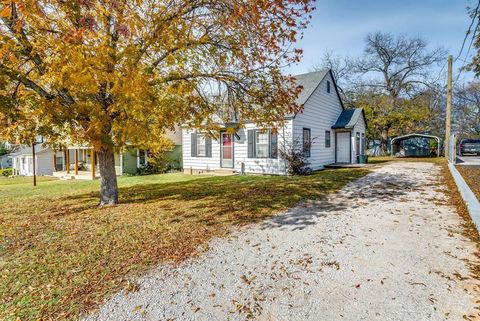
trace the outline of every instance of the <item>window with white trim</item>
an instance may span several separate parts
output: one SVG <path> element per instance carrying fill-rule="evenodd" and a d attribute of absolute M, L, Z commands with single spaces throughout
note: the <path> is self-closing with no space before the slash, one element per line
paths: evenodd
<path fill-rule="evenodd" d="M 255 157 L 258 158 L 268 158 L 269 156 L 269 132 L 267 131 L 261 131 L 257 130 L 256 132 L 255 130 Z"/>
<path fill-rule="evenodd" d="M 278 157 L 278 136 L 275 130 L 269 129 L 251 129 L 247 131 L 248 149 L 248 158 L 274 158 L 274 159 Z"/>
<path fill-rule="evenodd" d="M 331 132 L 327 130 L 326 132 L 325 130 L 325 146 L 326 148 L 330 148 L 331 146 Z"/>
<path fill-rule="evenodd" d="M 310 129 L 306 128 L 303 128 L 303 152 L 305 157 L 310 157 L 311 155 L 311 133 Z"/>
<path fill-rule="evenodd" d="M 206 157 L 207 153 L 206 142 L 206 136 L 202 134 L 197 134 L 196 149 L 197 153 L 196 153 L 198 157 Z"/>
<path fill-rule="evenodd" d="M 138 150 L 138 167 L 145 167 L 147 164 L 147 151 L 145 150 Z"/>

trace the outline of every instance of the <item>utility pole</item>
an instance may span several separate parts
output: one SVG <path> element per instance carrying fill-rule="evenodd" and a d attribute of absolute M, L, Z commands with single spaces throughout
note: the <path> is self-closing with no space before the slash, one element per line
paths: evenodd
<path fill-rule="evenodd" d="M 445 150 L 445 156 L 448 160 L 450 152 L 449 145 L 450 145 L 451 125 L 452 102 L 452 55 L 448 55 L 448 69 L 447 92 L 447 100 L 446 119 L 446 123 L 445 144 L 444 142 Z"/>
<path fill-rule="evenodd" d="M 36 143 L 34 142 L 32 142 L 32 161 L 33 179 L 33 185 L 36 186 L 36 167 L 35 162 L 36 164 L 35 146 Z"/>

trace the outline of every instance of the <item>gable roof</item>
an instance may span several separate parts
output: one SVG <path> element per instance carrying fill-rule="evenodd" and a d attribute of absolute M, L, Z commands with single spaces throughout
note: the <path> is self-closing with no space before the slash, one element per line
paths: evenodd
<path fill-rule="evenodd" d="M 321 82 L 329 72 L 329 69 L 322 70 L 303 74 L 294 76 L 296 84 L 303 87 L 303 89 L 297 98 L 297 103 L 301 105 L 306 103 L 306 102 L 310 97 Z"/>
<path fill-rule="evenodd" d="M 9 154 L 9 157 L 13 157 L 25 155 L 32 155 L 32 148 L 31 146 L 23 145 L 20 149 L 16 151 Z M 39 144 L 35 146 L 36 154 L 42 153 L 50 150 L 50 148 L 43 144 Z"/>
<path fill-rule="evenodd" d="M 333 73 L 330 68 L 321 70 L 293 76 L 297 85 L 304 88 L 298 96 L 296 101 L 298 105 L 304 105 L 309 99 L 320 84 L 329 73 L 333 84 L 333 88 L 334 88 L 341 105 L 342 109 L 345 109 L 344 105 L 337 87 L 335 79 Z M 285 116 L 286 118 L 295 117 L 296 114 L 290 114 Z"/>
<path fill-rule="evenodd" d="M 320 84 L 329 73 L 333 83 L 333 88 L 334 88 L 343 110 L 345 109 L 344 105 L 337 87 L 335 79 L 333 73 L 330 69 L 325 69 L 321 70 L 292 76 L 295 78 L 295 85 L 304 87 L 298 96 L 296 102 L 300 106 L 305 104 L 309 99 Z M 295 118 L 296 113 L 288 114 L 285 115 L 285 119 Z M 185 123 L 180 126 L 183 128 L 189 126 Z M 217 123 L 221 123 L 220 116 Z"/>
<path fill-rule="evenodd" d="M 357 123 L 361 115 L 363 116 L 363 108 L 354 108 L 350 109 L 346 109 L 342 111 L 336 122 L 332 127 L 332 129 L 350 129 L 354 127 Z"/>

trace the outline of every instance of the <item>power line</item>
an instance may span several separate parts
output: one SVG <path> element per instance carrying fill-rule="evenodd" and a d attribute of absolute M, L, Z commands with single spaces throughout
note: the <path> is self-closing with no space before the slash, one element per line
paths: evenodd
<path fill-rule="evenodd" d="M 459 53 L 455 59 L 455 61 L 460 60 L 463 62 L 462 66 L 459 70 L 454 82 L 454 86 L 457 83 L 462 73 L 465 69 L 466 64 L 468 63 L 467 60 L 472 46 L 478 31 L 480 22 L 480 18 L 477 22 L 473 31 L 473 35 L 472 35 L 468 49 L 465 56 L 465 60 L 460 58 L 464 48 L 467 40 L 469 36 L 472 32 L 472 28 L 478 16 L 480 8 L 480 0 L 479 0 L 477 4 L 477 6 L 472 16 L 472 19 L 468 29 L 466 33 Z"/>
<path fill-rule="evenodd" d="M 471 22 L 463 40 L 461 48 L 459 53 L 455 59 L 455 61 L 460 57 L 462 53 L 467 40 L 469 35 L 477 17 L 478 13 L 480 9 L 480 0 L 479 0 L 477 4 L 477 6 L 473 14 Z M 477 26 L 478 28 L 478 25 Z"/>
<path fill-rule="evenodd" d="M 458 60 L 460 60 L 464 63 L 462 63 L 462 67 L 460 68 L 457 76 L 454 82 L 454 84 L 455 86 L 459 79 L 461 74 L 465 69 L 466 64 L 469 63 L 467 60 L 469 56 L 470 51 L 474 41 L 477 34 L 478 29 L 480 24 L 480 19 L 474 30 L 467 52 L 465 56 L 465 59 L 462 59 L 458 57 Z"/>

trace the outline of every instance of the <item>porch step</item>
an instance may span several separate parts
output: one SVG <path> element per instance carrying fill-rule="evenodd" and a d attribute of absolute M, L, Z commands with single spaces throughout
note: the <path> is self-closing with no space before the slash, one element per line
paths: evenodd
<path fill-rule="evenodd" d="M 64 175 L 60 176 L 56 176 L 61 180 L 70 180 L 75 179 L 75 178 L 74 174 L 73 176 L 69 175 L 67 176 Z"/>
<path fill-rule="evenodd" d="M 352 163 L 354 164 L 348 163 L 332 163 L 334 164 L 330 164 L 323 166 L 326 168 L 334 169 L 335 168 L 360 168 L 369 167 L 373 167 L 376 165 L 374 164 L 362 164 Z"/>
<path fill-rule="evenodd" d="M 237 173 L 237 171 L 232 169 L 217 169 L 213 171 L 217 174 L 223 175 L 221 174 L 226 175 L 232 175 L 236 173 Z"/>

